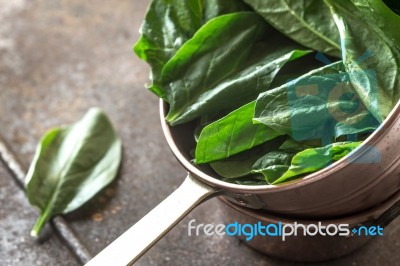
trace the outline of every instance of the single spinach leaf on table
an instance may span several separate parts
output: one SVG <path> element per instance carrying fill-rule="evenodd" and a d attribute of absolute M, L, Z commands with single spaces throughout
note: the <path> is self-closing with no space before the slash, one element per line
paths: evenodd
<path fill-rule="evenodd" d="M 103 112 L 95 108 L 91 108 L 81 120 L 70 126 L 53 129 L 44 135 L 38 146 L 26 178 L 26 192 L 30 203 L 40 209 L 41 213 L 31 232 L 32 236 L 37 236 L 47 221 L 55 215 L 68 213 L 80 207 L 114 179 L 118 170 L 121 159 L 121 142 L 114 130 L 109 120 Z"/>
<path fill-rule="evenodd" d="M 263 124 L 253 124 L 252 120 L 254 112 L 255 102 L 253 101 L 228 114 L 228 115 L 212 123 L 204 128 L 201 132 L 197 144 L 195 154 L 195 160 L 197 164 L 205 163 L 221 159 L 227 158 L 233 155 L 252 148 L 267 141 L 275 138 L 281 134 L 274 130 Z"/>
<path fill-rule="evenodd" d="M 281 35 L 269 26 L 263 19 L 253 12 L 240 12 L 221 16 L 211 20 L 198 30 L 194 36 L 182 46 L 165 66 L 162 73 L 162 83 L 166 90 L 167 99 L 170 105 L 170 109 L 166 119 L 171 125 L 175 125 L 190 121 L 202 115 L 216 113 L 223 111 L 232 110 L 256 98 L 259 93 L 266 90 L 281 67 L 286 63 L 305 55 L 310 52 L 297 50 L 302 48 Z"/>
<path fill-rule="evenodd" d="M 272 25 L 284 34 L 300 44 L 313 49 L 336 57 L 340 57 L 339 35 L 333 19 L 328 8 L 323 1 L 319 0 L 245 0 L 253 9 Z"/>
<path fill-rule="evenodd" d="M 218 0 L 203 0 L 205 1 L 193 0 L 180 1 L 174 0 L 153 0 L 147 12 L 141 28 L 142 35 L 133 48 L 138 57 L 147 62 L 151 67 L 151 78 L 154 83 L 150 86 L 150 90 L 160 97 L 166 99 L 165 91 L 159 81 L 162 69 L 167 62 L 186 41 L 191 38 L 200 27 L 211 18 L 227 13 L 248 10 L 247 6 L 239 0 L 228 1 Z"/>
<path fill-rule="evenodd" d="M 338 62 L 312 71 L 279 87 L 260 94 L 256 102 L 254 118 L 254 123 L 262 123 L 283 135 L 290 135 L 294 140 L 299 141 L 321 139 L 323 145 L 331 143 L 339 136 L 374 131 L 379 125 L 378 121 L 372 116 L 359 99 L 351 84 L 348 76 L 341 62 Z"/>
<path fill-rule="evenodd" d="M 347 155 L 361 144 L 361 142 L 338 142 L 323 147 L 317 148 L 313 148 L 307 149 L 298 153 L 292 158 L 290 167 L 283 175 L 271 183 L 274 184 L 278 184 L 292 179 L 300 176 L 304 174 L 311 173 L 321 169 L 327 166 L 331 163 L 339 160 Z"/>
<path fill-rule="evenodd" d="M 365 105 L 375 117 L 380 122 L 385 119 L 397 102 L 400 96 L 400 17 L 392 11 L 380 0 L 357 0 L 356 3 L 363 5 L 359 9 L 352 1 L 340 0 L 325 0 L 330 6 L 341 37 L 343 62 L 353 85 Z"/>

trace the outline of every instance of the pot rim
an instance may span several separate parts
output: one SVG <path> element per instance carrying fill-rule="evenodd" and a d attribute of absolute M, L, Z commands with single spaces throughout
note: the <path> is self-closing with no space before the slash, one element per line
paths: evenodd
<path fill-rule="evenodd" d="M 233 192 L 258 194 L 273 193 L 280 191 L 289 190 L 309 185 L 320 181 L 339 171 L 350 164 L 356 161 L 380 140 L 385 136 L 385 132 L 391 128 L 392 128 L 396 120 L 399 119 L 400 109 L 400 100 L 397 103 L 388 116 L 376 130 L 354 150 L 348 155 L 335 162 L 331 165 L 313 173 L 311 173 L 301 178 L 290 181 L 277 185 L 260 185 L 252 186 L 235 184 L 223 181 L 215 177 L 209 175 L 203 172 L 186 159 L 177 146 L 172 136 L 169 124 L 165 119 L 168 104 L 161 99 L 159 100 L 160 111 L 160 118 L 163 132 L 169 146 L 178 161 L 191 173 L 197 178 L 212 187 Z"/>
<path fill-rule="evenodd" d="M 376 206 L 370 209 L 343 217 L 330 219 L 318 219 L 316 220 L 291 218 L 287 216 L 282 216 L 282 217 L 277 214 L 268 214 L 268 211 L 245 208 L 233 203 L 222 196 L 216 197 L 221 201 L 229 207 L 234 209 L 240 213 L 264 222 L 275 223 L 281 222 L 284 224 L 289 224 L 295 222 L 299 222 L 306 225 L 309 224 L 315 224 L 315 222 L 320 222 L 324 225 L 329 224 L 348 224 L 352 226 L 359 225 L 368 222 L 375 221 L 379 218 L 386 212 L 397 203 L 400 203 L 400 189 L 397 193 L 384 202 L 376 205 Z"/>

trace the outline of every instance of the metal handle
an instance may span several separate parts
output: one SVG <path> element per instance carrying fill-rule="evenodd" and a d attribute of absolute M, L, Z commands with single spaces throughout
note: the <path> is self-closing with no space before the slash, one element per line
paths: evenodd
<path fill-rule="evenodd" d="M 199 204 L 211 197 L 216 195 L 218 191 L 198 181 L 189 174 L 180 187 L 169 196 L 139 221 L 108 246 L 85 265 L 87 266 L 114 265 L 116 266 L 131 265 L 136 261 L 147 251 L 170 230 L 193 209 Z"/>

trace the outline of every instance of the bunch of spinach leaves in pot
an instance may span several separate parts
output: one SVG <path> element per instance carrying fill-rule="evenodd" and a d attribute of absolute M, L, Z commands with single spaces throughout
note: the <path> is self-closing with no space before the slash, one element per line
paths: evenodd
<path fill-rule="evenodd" d="M 194 154 L 196 164 L 210 163 L 211 167 L 226 181 L 241 184 L 277 184 L 300 177 L 323 168 L 344 157 L 358 147 L 366 136 L 375 130 L 388 115 L 400 97 L 400 35 L 397 29 L 400 25 L 400 16 L 396 14 L 398 6 L 392 1 L 372 0 L 233 0 L 192 0 L 186 1 L 152 0 L 141 30 L 142 36 L 133 49 L 137 55 L 151 65 L 151 90 L 169 104 L 169 112 L 166 119 L 173 126 L 194 120 L 200 123 L 195 132 L 197 144 Z M 326 64 L 316 64 L 314 57 Z"/>

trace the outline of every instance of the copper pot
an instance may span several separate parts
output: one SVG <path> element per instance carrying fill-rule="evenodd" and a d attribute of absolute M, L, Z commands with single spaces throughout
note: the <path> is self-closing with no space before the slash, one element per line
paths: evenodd
<path fill-rule="evenodd" d="M 310 218 L 317 220 L 349 215 L 371 208 L 391 197 L 400 189 L 400 173 L 399 160 L 400 140 L 398 136 L 400 132 L 400 102 L 380 127 L 350 155 L 338 161 L 331 166 L 297 180 L 279 185 L 271 185 L 249 186 L 233 184 L 219 180 L 217 175 L 206 166 L 197 167 L 190 162 L 191 158 L 190 152 L 195 145 L 193 135 L 195 124 L 187 124 L 174 127 L 170 127 L 164 119 L 168 109 L 167 104 L 160 100 L 160 113 L 163 132 L 172 151 L 178 160 L 189 172 L 183 184 L 166 199 L 90 261 L 87 265 L 125 265 L 133 263 L 194 208 L 203 201 L 216 196 L 221 196 L 234 203 L 249 208 L 263 210 L 281 215 L 290 215 L 291 219 L 300 218 Z"/>

